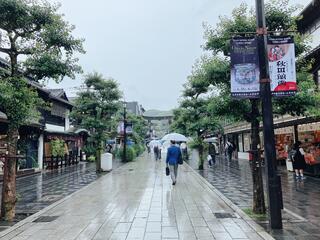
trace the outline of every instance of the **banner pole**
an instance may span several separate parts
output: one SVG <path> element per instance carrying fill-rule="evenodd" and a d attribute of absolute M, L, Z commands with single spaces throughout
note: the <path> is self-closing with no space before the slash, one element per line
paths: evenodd
<path fill-rule="evenodd" d="M 256 13 L 258 48 L 259 57 L 260 75 L 260 88 L 262 104 L 263 122 L 264 150 L 265 162 L 267 166 L 267 187 L 269 211 L 269 224 L 272 229 L 282 229 L 282 215 L 281 211 L 283 203 L 282 204 L 281 180 L 277 173 L 277 168 L 275 142 L 272 103 L 269 70 L 269 66 L 267 56 L 267 34 L 264 9 L 264 0 L 256 0 Z"/>

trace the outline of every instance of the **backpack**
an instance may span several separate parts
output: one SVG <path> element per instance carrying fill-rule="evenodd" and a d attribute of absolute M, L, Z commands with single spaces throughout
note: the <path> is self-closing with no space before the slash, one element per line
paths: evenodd
<path fill-rule="evenodd" d="M 227 151 L 230 153 L 232 153 L 234 150 L 233 144 L 231 143 L 226 143 L 228 144 Z"/>
<path fill-rule="evenodd" d="M 288 157 L 292 162 L 295 161 L 296 156 L 297 152 L 297 151 L 293 149 L 289 151 L 291 152 L 288 153 Z"/>

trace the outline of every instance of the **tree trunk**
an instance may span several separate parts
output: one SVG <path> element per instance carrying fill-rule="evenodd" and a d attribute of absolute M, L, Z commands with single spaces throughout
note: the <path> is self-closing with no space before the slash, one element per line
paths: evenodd
<path fill-rule="evenodd" d="M 6 221 L 13 221 L 15 214 L 15 205 L 17 200 L 16 197 L 16 153 L 18 137 L 19 133 L 17 128 L 9 128 L 8 135 L 8 153 L 7 157 L 5 161 L 4 168 L 2 195 L 1 208 L 1 218 Z"/>
<path fill-rule="evenodd" d="M 199 170 L 203 170 L 204 168 L 204 158 L 203 156 L 204 152 L 204 148 L 203 143 L 201 138 L 201 134 L 198 130 L 198 140 L 197 138 L 198 144 L 199 160 Z"/>
<path fill-rule="evenodd" d="M 265 214 L 266 210 L 264 196 L 263 180 L 262 176 L 261 159 L 260 152 L 258 148 L 258 144 L 260 143 L 259 130 L 259 121 L 258 119 L 259 115 L 258 104 L 258 100 L 251 100 L 252 109 L 251 116 L 252 114 L 251 127 L 251 136 L 252 142 L 251 146 L 252 158 L 252 168 L 253 190 L 253 212 L 259 214 Z"/>
<path fill-rule="evenodd" d="M 203 170 L 204 169 L 204 165 L 203 150 L 204 150 L 202 145 L 199 145 L 198 149 L 199 153 L 199 170 Z"/>
<path fill-rule="evenodd" d="M 101 154 L 102 150 L 101 146 L 102 144 L 99 140 L 99 146 L 96 151 L 96 172 L 99 172 L 97 173 L 101 172 Z"/>
<path fill-rule="evenodd" d="M 11 53 L 10 55 L 9 53 L 11 68 L 11 77 L 17 77 L 19 75 L 18 68 L 18 64 L 17 55 L 13 53 Z"/>

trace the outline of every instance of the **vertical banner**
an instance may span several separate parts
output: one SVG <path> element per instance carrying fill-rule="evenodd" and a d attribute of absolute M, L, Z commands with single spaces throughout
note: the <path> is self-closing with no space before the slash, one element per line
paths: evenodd
<path fill-rule="evenodd" d="M 259 98 L 260 91 L 259 76 L 259 64 L 257 46 L 257 40 L 254 38 L 243 37 L 239 38 L 235 38 L 231 40 L 231 96 L 234 98 Z"/>
<path fill-rule="evenodd" d="M 290 96 L 295 94 L 297 90 L 296 77 L 295 54 L 294 41 L 292 36 L 269 36 L 268 39 L 268 52 L 269 68 L 271 83 L 271 90 L 273 96 Z"/>
<path fill-rule="evenodd" d="M 125 134 L 124 133 L 124 123 L 122 120 L 118 125 L 117 129 L 117 133 L 121 135 Z M 126 125 L 126 133 L 128 134 L 132 134 L 133 132 L 133 124 L 131 122 L 127 122 Z"/>

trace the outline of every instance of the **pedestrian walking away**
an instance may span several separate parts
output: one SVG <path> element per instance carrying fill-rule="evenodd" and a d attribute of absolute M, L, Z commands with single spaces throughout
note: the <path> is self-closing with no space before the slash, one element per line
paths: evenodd
<path fill-rule="evenodd" d="M 232 160 L 232 154 L 234 150 L 234 147 L 232 143 L 228 140 L 227 141 L 225 145 L 225 152 L 227 156 L 227 158 L 229 161 Z"/>
<path fill-rule="evenodd" d="M 158 160 L 159 158 L 159 148 L 157 145 L 153 147 L 153 149 L 155 160 Z"/>
<path fill-rule="evenodd" d="M 148 154 L 150 154 L 151 151 L 149 142 L 147 142 L 146 145 Z"/>
<path fill-rule="evenodd" d="M 168 166 L 170 170 L 170 174 L 172 181 L 172 185 L 175 185 L 177 180 L 178 168 L 178 164 L 181 163 L 182 157 L 180 148 L 175 145 L 175 141 L 171 140 L 171 145 L 168 149 L 167 153 L 166 162 L 167 168 Z"/>
<path fill-rule="evenodd" d="M 306 164 L 304 155 L 305 155 L 303 148 L 301 147 L 301 143 L 302 142 L 298 141 L 294 144 L 293 149 L 290 154 L 291 155 L 291 159 L 293 163 L 293 167 L 295 171 L 296 179 L 305 179 L 304 174 L 304 169 L 306 168 Z"/>
<path fill-rule="evenodd" d="M 188 153 L 187 144 L 184 142 L 183 141 L 180 145 L 180 147 L 183 159 L 186 160 L 188 160 Z"/>
<path fill-rule="evenodd" d="M 208 154 L 207 159 L 209 168 L 211 168 L 213 164 L 212 163 L 212 158 L 210 154 Z"/>
<path fill-rule="evenodd" d="M 211 162 L 213 166 L 216 162 L 215 159 L 216 155 L 216 151 L 215 146 L 213 143 L 209 143 L 208 152 L 208 153 L 211 157 Z"/>

